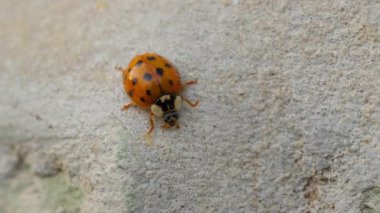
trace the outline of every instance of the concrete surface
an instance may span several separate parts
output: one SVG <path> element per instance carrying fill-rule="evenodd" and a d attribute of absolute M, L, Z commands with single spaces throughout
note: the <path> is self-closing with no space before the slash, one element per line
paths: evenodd
<path fill-rule="evenodd" d="M 350 1 L 295 1 L 225 0 L 193 1 L 145 0 L 53 1 L 1 0 L 0 5 L 0 71 L 0 212 L 253 212 L 380 212 L 380 129 L 380 2 L 376 0 Z M 187 97 L 201 101 L 198 109 L 185 108 L 180 115 L 181 129 L 167 131 L 157 128 L 153 135 L 154 144 L 149 146 L 143 136 L 148 127 L 148 112 L 135 108 L 123 113 L 119 108 L 129 100 L 123 90 L 120 74 L 113 69 L 115 65 L 126 66 L 134 54 L 153 51 L 170 58 L 179 69 L 184 79 L 199 79 L 199 84 L 184 92 Z"/>

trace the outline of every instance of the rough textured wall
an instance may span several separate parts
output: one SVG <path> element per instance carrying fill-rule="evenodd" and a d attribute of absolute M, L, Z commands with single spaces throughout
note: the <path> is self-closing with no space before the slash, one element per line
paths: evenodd
<path fill-rule="evenodd" d="M 380 212 L 380 2 L 376 0 L 350 1 L 297 1 L 215 0 L 205 1 L 145 0 L 53 1 L 1 0 L 0 5 L 0 92 L 0 212 L 230 212 Z M 148 146 L 143 136 L 148 127 L 148 112 L 135 108 L 122 113 L 119 108 L 128 101 L 122 87 L 120 73 L 114 70 L 115 65 L 126 66 L 134 54 L 155 51 L 171 59 L 180 71 L 184 79 L 198 79 L 198 84 L 185 92 L 186 97 L 202 101 L 197 109 L 184 108 L 181 113 L 181 129 L 165 131 L 158 127 L 153 134 L 154 144 Z"/>

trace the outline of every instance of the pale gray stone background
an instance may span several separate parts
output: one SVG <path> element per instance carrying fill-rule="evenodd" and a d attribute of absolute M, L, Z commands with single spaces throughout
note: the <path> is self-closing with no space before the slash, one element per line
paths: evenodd
<path fill-rule="evenodd" d="M 347 1 L 235 0 L 176 1 L 172 0 L 97 0 L 68 0 L 56 1 L 0 0 L 0 13 L 0 212 L 269 212 L 380 212 L 380 0 Z M 199 83 L 183 93 L 190 98 L 201 102 L 197 109 L 184 108 L 181 112 L 181 129 L 165 131 L 158 127 L 153 134 L 154 145 L 148 145 L 143 136 L 148 127 L 148 112 L 135 108 L 123 113 L 119 108 L 129 100 L 123 90 L 120 73 L 114 70 L 115 65 L 126 66 L 133 55 L 152 50 L 171 59 L 186 80 L 198 79 Z M 157 126 L 163 123 L 158 119 Z"/>

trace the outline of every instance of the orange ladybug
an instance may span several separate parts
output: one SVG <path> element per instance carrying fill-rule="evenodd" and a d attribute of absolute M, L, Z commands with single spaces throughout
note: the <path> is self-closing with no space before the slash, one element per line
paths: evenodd
<path fill-rule="evenodd" d="M 195 107 L 197 106 L 198 102 L 193 103 L 181 95 L 180 94 L 186 86 L 197 83 L 196 81 L 189 81 L 184 84 L 182 84 L 180 76 L 174 65 L 168 60 L 162 56 L 155 53 L 146 53 L 136 56 L 132 59 L 127 68 L 115 67 L 122 72 L 124 88 L 132 102 L 125 104 L 122 109 L 125 110 L 132 106 L 138 106 L 145 109 L 150 109 L 150 127 L 147 134 L 150 134 L 154 128 L 154 116 L 163 117 L 165 124 L 161 127 L 165 128 L 169 128 L 173 126 L 179 127 L 177 121 L 179 117 L 178 113 L 182 104 L 182 100 L 186 101 L 190 106 Z"/>

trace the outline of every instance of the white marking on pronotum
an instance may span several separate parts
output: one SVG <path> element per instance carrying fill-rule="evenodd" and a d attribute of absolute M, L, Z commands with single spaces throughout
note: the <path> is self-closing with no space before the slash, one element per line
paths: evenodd
<path fill-rule="evenodd" d="M 174 103 L 175 109 L 177 112 L 180 110 L 182 103 L 182 98 L 180 96 L 176 96 Z"/>
<path fill-rule="evenodd" d="M 159 105 L 153 104 L 151 107 L 151 111 L 154 115 L 158 117 L 162 117 L 163 116 L 163 112 L 161 108 L 162 107 L 157 106 Z"/>
<path fill-rule="evenodd" d="M 160 97 L 161 102 L 165 102 L 165 100 L 170 100 L 170 95 L 164 95 Z"/>

